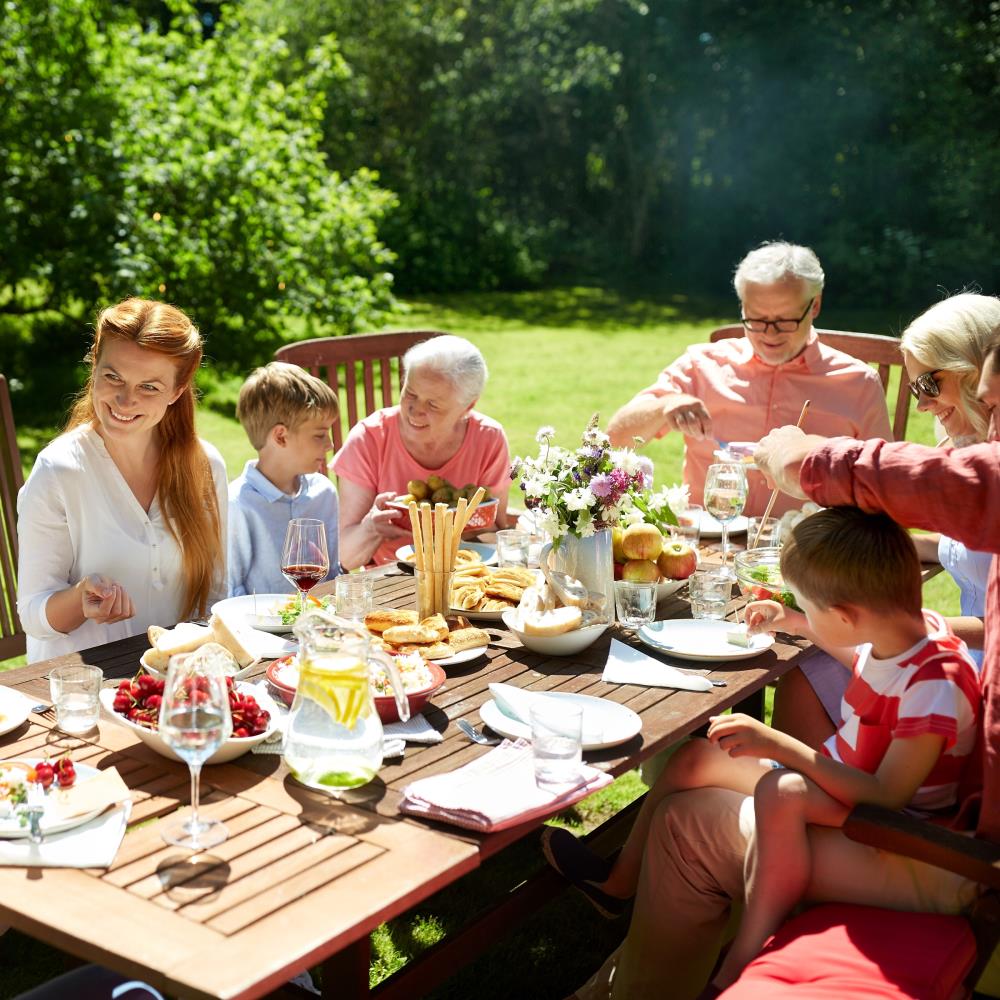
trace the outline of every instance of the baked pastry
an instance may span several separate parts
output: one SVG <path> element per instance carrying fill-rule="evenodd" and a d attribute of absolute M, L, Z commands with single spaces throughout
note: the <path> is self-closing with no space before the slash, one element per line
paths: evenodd
<path fill-rule="evenodd" d="M 452 650 L 456 652 L 468 649 L 487 646 L 489 642 L 489 634 L 480 628 L 468 627 L 454 630 L 450 633 L 447 641 Z"/>
<path fill-rule="evenodd" d="M 449 634 L 449 628 L 447 623 L 442 615 L 439 613 L 424 619 L 419 622 L 420 627 L 435 631 L 435 640 L 442 641 L 446 641 Z"/>
<path fill-rule="evenodd" d="M 468 610 L 475 610 L 484 596 L 484 589 L 478 581 L 473 583 L 469 583 L 453 586 L 451 600 L 452 607 Z"/>
<path fill-rule="evenodd" d="M 471 565 L 482 564 L 482 558 L 480 554 L 474 550 L 466 549 L 459 549 L 457 552 L 455 562 L 456 569 L 464 566 Z"/>
<path fill-rule="evenodd" d="M 519 602 L 523 593 L 526 588 L 513 583 L 508 582 L 492 577 L 487 583 L 485 589 L 486 596 L 501 598 L 514 604 Z"/>
<path fill-rule="evenodd" d="M 487 578 L 491 575 L 489 568 L 480 562 L 463 565 L 457 568 L 454 574 L 456 584 L 461 579 L 480 579 Z"/>
<path fill-rule="evenodd" d="M 438 641 L 438 633 L 436 629 L 430 628 L 417 624 L 391 626 L 382 632 L 382 636 L 385 641 L 394 645 L 409 644 L 428 644 Z"/>
<path fill-rule="evenodd" d="M 501 582 L 513 584 L 523 589 L 536 584 L 538 579 L 536 571 L 522 567 L 510 566 L 493 570 L 490 575 L 491 582 Z"/>
<path fill-rule="evenodd" d="M 516 602 L 505 600 L 491 596 L 486 596 L 480 601 L 478 606 L 473 610 L 487 612 L 502 612 L 517 606 Z"/>
<path fill-rule="evenodd" d="M 414 625 L 418 624 L 418 617 L 416 611 L 389 609 L 377 609 L 365 614 L 364 623 L 369 632 L 378 634 L 393 626 Z"/>

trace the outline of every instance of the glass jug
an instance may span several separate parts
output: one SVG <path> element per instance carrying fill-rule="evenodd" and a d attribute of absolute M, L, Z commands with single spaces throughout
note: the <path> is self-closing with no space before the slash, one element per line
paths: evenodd
<path fill-rule="evenodd" d="M 395 662 L 380 650 L 370 649 L 368 631 L 323 609 L 302 614 L 293 629 L 299 641 L 299 679 L 287 726 L 284 759 L 296 779 L 309 786 L 333 792 L 363 785 L 374 777 L 383 761 L 383 728 L 372 698 L 369 682 L 369 663 L 374 660 L 384 667 L 393 687 L 400 720 L 409 719 L 409 706 Z"/>

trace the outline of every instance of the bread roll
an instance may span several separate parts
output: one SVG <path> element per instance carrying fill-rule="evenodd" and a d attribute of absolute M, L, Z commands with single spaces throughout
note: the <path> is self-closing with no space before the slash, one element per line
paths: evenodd
<path fill-rule="evenodd" d="M 503 581 L 498 581 L 492 578 L 487 582 L 485 593 L 487 597 L 492 597 L 501 598 L 514 604 L 519 602 L 523 593 L 526 588 L 516 584 Z"/>
<path fill-rule="evenodd" d="M 522 631 L 528 635 L 551 636 L 565 633 L 579 628 L 582 623 L 582 612 L 578 607 L 568 606 L 537 614 L 529 615 L 522 619 Z"/>
<path fill-rule="evenodd" d="M 399 654 L 408 653 L 417 653 L 427 660 L 440 659 L 444 659 L 454 654 L 454 650 L 449 644 L 442 642 L 436 642 L 428 644 L 404 644 L 395 648 L 394 652 Z"/>
<path fill-rule="evenodd" d="M 491 582 L 513 584 L 523 589 L 537 583 L 538 577 L 536 571 L 521 567 L 504 567 L 491 571 L 490 576 Z"/>
<path fill-rule="evenodd" d="M 438 634 L 436 630 L 419 625 L 397 625 L 384 630 L 382 636 L 385 641 L 394 645 L 409 644 L 428 644 L 438 641 Z"/>
<path fill-rule="evenodd" d="M 364 623 L 369 632 L 379 634 L 394 626 L 411 625 L 417 625 L 418 617 L 416 611 L 389 609 L 377 609 L 365 614 Z"/>
<path fill-rule="evenodd" d="M 487 646 L 489 642 L 489 634 L 481 629 L 472 627 L 453 630 L 449 635 L 447 642 L 454 652 L 474 648 Z"/>
<path fill-rule="evenodd" d="M 435 634 L 435 639 L 439 641 L 446 641 L 449 634 L 449 628 L 447 623 L 442 615 L 439 613 L 424 619 L 419 622 L 420 627 L 432 630 Z"/>

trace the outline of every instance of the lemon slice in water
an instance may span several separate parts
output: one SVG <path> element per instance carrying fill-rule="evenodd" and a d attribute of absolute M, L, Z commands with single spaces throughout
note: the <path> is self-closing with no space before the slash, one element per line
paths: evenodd
<path fill-rule="evenodd" d="M 359 718 L 368 714 L 370 707 L 367 667 L 358 660 L 352 660 L 327 669 L 310 662 L 303 665 L 298 686 L 298 692 L 302 698 L 308 698 L 324 709 L 333 720 L 349 729 L 353 729 Z"/>

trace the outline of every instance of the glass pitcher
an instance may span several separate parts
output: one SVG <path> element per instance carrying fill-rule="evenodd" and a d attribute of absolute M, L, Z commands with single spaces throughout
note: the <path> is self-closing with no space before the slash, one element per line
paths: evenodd
<path fill-rule="evenodd" d="M 372 698 L 369 682 L 369 663 L 375 661 L 385 668 L 392 685 L 401 721 L 409 719 L 409 706 L 395 662 L 380 650 L 371 649 L 366 629 L 321 609 L 301 615 L 293 630 L 299 641 L 299 679 L 287 726 L 284 760 L 296 778 L 304 784 L 324 790 L 337 791 L 364 785 L 374 777 L 383 761 L 383 728 Z"/>

